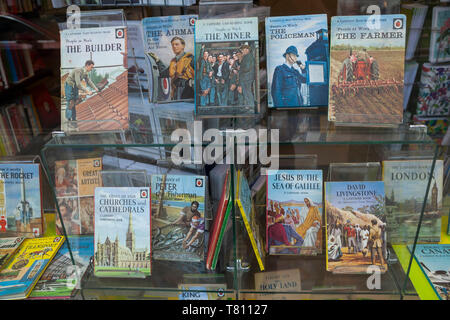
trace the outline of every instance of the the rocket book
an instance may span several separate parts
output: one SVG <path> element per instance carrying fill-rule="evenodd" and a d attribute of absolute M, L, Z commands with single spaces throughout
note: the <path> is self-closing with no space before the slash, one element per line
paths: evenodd
<path fill-rule="evenodd" d="M 386 207 L 388 223 L 388 238 L 392 244 L 398 244 L 413 243 L 414 241 L 422 209 L 424 207 L 424 212 L 418 240 L 418 242 L 439 242 L 441 235 L 441 215 L 443 195 L 443 160 L 436 160 L 434 171 L 431 177 L 432 160 L 427 160 L 395 161 L 383 161 L 383 179 L 385 183 L 386 197 Z M 425 194 L 430 178 L 431 182 L 428 197 L 424 206 Z"/>
<path fill-rule="evenodd" d="M 349 181 L 347 182 L 325 182 L 325 191 L 326 232 L 327 242 L 327 271 L 346 274 L 364 274 L 376 267 L 381 274 L 387 271 L 387 248 L 384 181 Z"/>
<path fill-rule="evenodd" d="M 7 265 L 0 273 L 0 299 L 24 299 L 28 296 L 38 280 L 49 264 L 65 240 L 63 236 L 47 237 L 41 238 L 25 239 L 19 249 Z"/>
<path fill-rule="evenodd" d="M 367 15 L 365 16 L 340 16 L 332 17 L 331 24 L 331 31 L 329 95 L 329 101 L 328 120 L 333 122 L 337 125 L 351 125 L 394 126 L 403 122 L 403 103 L 405 40 L 406 19 L 404 15 Z"/>
<path fill-rule="evenodd" d="M 95 191 L 95 197 L 94 274 L 99 277 L 144 278 L 151 274 L 151 224 L 150 213 L 151 209 L 150 192 L 149 187 L 97 187 Z"/>
<path fill-rule="evenodd" d="M 76 159 L 55 161 L 55 188 L 58 205 L 64 224 L 65 230 L 68 235 L 94 234 L 94 192 L 95 188 L 101 186 L 101 179 L 100 172 L 102 169 L 102 158 L 85 158 L 83 159 Z M 63 234 L 61 222 L 58 217 L 56 220 L 59 234 Z"/>
<path fill-rule="evenodd" d="M 205 203 L 206 181 L 205 176 L 191 175 L 172 175 L 152 175 L 151 179 L 152 203 L 152 224 L 153 228 L 152 235 L 153 251 L 152 258 L 156 260 L 183 261 L 188 262 L 203 262 L 205 258 Z"/>
<path fill-rule="evenodd" d="M 327 14 L 318 14 L 314 15 L 266 17 L 266 40 L 268 84 L 268 107 L 283 108 L 290 108 L 328 105 L 328 84 L 329 68 L 328 37 Z"/>
<path fill-rule="evenodd" d="M 197 15 L 185 15 L 181 16 L 147 17 L 142 20 L 145 41 L 144 45 L 146 57 L 152 66 L 152 70 L 157 71 L 157 86 L 152 86 L 158 91 L 148 95 L 153 98 L 151 102 L 156 102 L 160 103 L 165 102 L 185 100 L 194 100 L 194 72 L 195 68 L 194 49 L 194 26 L 197 19 Z"/>
<path fill-rule="evenodd" d="M 37 237 L 42 236 L 43 232 L 42 206 L 41 189 L 40 165 L 36 163 L 0 163 L 0 236 L 2 232 L 15 232 L 19 235 L 31 237 Z"/>
<path fill-rule="evenodd" d="M 254 17 L 247 18 L 213 19 L 201 19 L 196 22 L 195 31 L 195 57 L 196 61 L 195 94 L 196 115 L 204 117 L 230 116 L 248 114 L 254 114 L 259 112 L 259 59 L 258 18 Z"/>
<path fill-rule="evenodd" d="M 267 247 L 269 254 L 274 255 L 315 255 L 322 253 L 322 246 L 323 206 L 322 199 L 323 193 L 322 189 L 323 181 L 322 170 L 269 170 L 267 177 L 267 192 L 266 211 L 267 227 L 266 231 Z"/>
<path fill-rule="evenodd" d="M 125 26 L 120 27 L 107 27 L 68 29 L 61 31 L 61 127 L 63 131 L 110 131 L 127 129 L 129 124 L 128 105 L 127 37 Z"/>

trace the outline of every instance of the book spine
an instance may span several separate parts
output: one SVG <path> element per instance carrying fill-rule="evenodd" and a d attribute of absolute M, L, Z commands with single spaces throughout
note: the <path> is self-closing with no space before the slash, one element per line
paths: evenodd
<path fill-rule="evenodd" d="M 14 65 L 14 61 L 12 53 L 8 45 L 5 49 L 5 53 L 7 58 L 7 62 L 11 76 L 11 77 L 10 81 L 14 83 L 18 81 L 18 78 L 16 70 Z"/>
<path fill-rule="evenodd" d="M 25 49 L 24 48 L 23 53 L 25 64 L 27 71 L 27 77 L 30 77 L 34 75 L 34 71 L 32 62 L 31 60 L 30 51 L 29 49 Z"/>
<path fill-rule="evenodd" d="M 30 96 L 26 96 L 23 99 L 24 112 L 25 111 L 33 136 L 35 136 L 39 135 L 39 128 L 37 124 L 37 122 L 35 118 L 31 104 L 31 100 Z"/>
<path fill-rule="evenodd" d="M 16 108 L 16 105 L 12 105 L 6 108 L 6 112 L 9 124 L 11 129 L 11 133 L 14 139 L 14 141 L 18 151 L 21 151 L 23 147 L 23 142 L 19 127 L 17 120 L 16 114 L 14 108 Z"/>
<path fill-rule="evenodd" d="M 228 201 L 227 208 L 221 228 L 217 241 L 216 247 L 211 265 L 211 269 L 209 270 L 215 270 L 217 264 L 218 258 L 223 240 L 225 234 L 225 230 L 227 229 L 228 220 L 232 209 L 232 201 Z"/>
<path fill-rule="evenodd" d="M 5 151 L 7 156 L 11 156 L 12 154 L 12 153 L 9 146 L 9 141 L 7 136 L 6 129 L 2 120 L 0 118 L 0 137 L 3 141 L 5 147 Z M 1 113 L 0 116 L 1 118 Z"/>
<path fill-rule="evenodd" d="M 7 89 L 8 87 L 8 83 L 6 74 L 3 62 L 2 56 L 0 54 L 0 74 L 3 85 L 2 84 L 3 89 Z"/>
<path fill-rule="evenodd" d="M 0 114 L 0 119 L 4 126 L 9 147 L 11 151 L 10 155 L 15 155 L 18 151 L 17 147 L 13 134 L 12 129 L 9 124 L 9 122 L 6 115 L 3 113 Z"/>
<path fill-rule="evenodd" d="M 17 105 L 18 115 L 19 115 L 18 120 L 22 129 L 23 138 L 24 142 L 24 146 L 26 146 L 30 143 L 32 134 L 31 127 L 30 122 L 29 124 L 28 118 L 25 112 L 24 107 L 22 103 L 21 103 Z"/>

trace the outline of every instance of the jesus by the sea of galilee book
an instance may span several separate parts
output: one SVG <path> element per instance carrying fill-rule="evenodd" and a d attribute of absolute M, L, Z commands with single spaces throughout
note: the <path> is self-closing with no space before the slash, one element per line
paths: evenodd
<path fill-rule="evenodd" d="M 151 207 L 149 187 L 97 187 L 95 191 L 95 198 L 94 257 L 94 274 L 99 277 L 143 278 L 151 274 L 151 224 L 150 213 Z"/>

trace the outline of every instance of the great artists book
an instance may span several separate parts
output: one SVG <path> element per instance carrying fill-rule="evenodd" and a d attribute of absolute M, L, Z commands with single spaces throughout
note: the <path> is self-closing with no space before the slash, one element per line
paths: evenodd
<path fill-rule="evenodd" d="M 276 108 L 292 108 L 328 105 L 328 80 L 329 66 L 327 14 L 317 14 L 315 15 L 266 17 L 266 36 L 267 70 L 268 106 Z"/>
<path fill-rule="evenodd" d="M 196 116 L 234 116 L 254 114 L 259 112 L 259 52 L 258 29 L 258 18 L 254 17 L 246 18 L 212 19 L 197 20 L 195 28 L 195 50 L 196 68 L 195 87 L 196 91 L 195 96 Z"/>
<path fill-rule="evenodd" d="M 102 169 L 102 158 L 85 158 L 83 159 L 76 159 L 55 161 L 55 189 L 59 210 L 64 223 L 65 230 L 68 235 L 92 235 L 94 232 L 94 192 L 95 188 L 101 186 L 101 179 L 100 172 Z M 58 217 L 56 220 L 57 230 L 59 234 L 63 233 L 61 222 Z"/>
<path fill-rule="evenodd" d="M 148 93 L 152 101 L 160 103 L 187 100 L 194 101 L 194 72 L 195 68 L 194 49 L 194 26 L 197 19 L 197 15 L 183 15 L 181 16 L 149 17 L 142 19 L 144 37 L 145 41 L 144 45 L 146 57 L 150 63 L 153 71 L 158 73 L 154 78 L 158 84 L 152 87 L 158 92 Z"/>
<path fill-rule="evenodd" d="M 322 188 L 323 182 L 323 175 L 322 170 L 281 170 L 275 171 L 269 170 L 267 177 L 267 198 L 266 205 L 267 233 L 266 237 L 267 241 L 267 249 L 270 255 L 316 255 L 322 252 L 323 203 L 322 202 L 323 192 Z"/>
<path fill-rule="evenodd" d="M 14 232 L 20 235 L 28 237 L 38 237 L 43 235 L 43 225 L 40 166 L 38 163 L 2 163 L 0 166 L 0 234 L 7 232 Z"/>
<path fill-rule="evenodd" d="M 151 275 L 151 225 L 150 212 L 151 208 L 150 191 L 149 187 L 97 187 L 95 191 L 95 197 L 94 274 L 99 277 L 141 278 Z"/>
<path fill-rule="evenodd" d="M 376 270 L 382 273 L 387 272 L 387 244 L 384 181 L 349 181 L 347 182 L 325 182 L 325 191 L 326 232 L 327 242 L 327 270 L 334 273 L 355 274 L 363 274 Z"/>
<path fill-rule="evenodd" d="M 205 176 L 195 175 L 152 175 L 151 179 L 152 205 L 152 227 L 153 259 L 158 260 L 180 261 L 187 262 L 201 262 L 205 261 L 205 203 L 206 181 Z"/>
<path fill-rule="evenodd" d="M 391 15 L 339 16 L 331 18 L 331 32 L 329 98 L 328 120 L 333 122 L 337 125 L 351 125 L 394 126 L 403 122 L 403 101 L 405 42 L 406 19 L 403 14 Z"/>
<path fill-rule="evenodd" d="M 127 129 L 129 124 L 128 105 L 127 37 L 126 27 L 121 26 L 117 27 L 108 27 L 67 29 L 61 31 L 61 130 L 66 131 L 78 132 L 95 131 L 111 131 Z"/>
<path fill-rule="evenodd" d="M 383 179 L 385 183 L 386 193 L 386 205 L 388 224 L 388 236 L 392 244 L 402 244 L 413 243 L 414 241 L 422 209 L 424 210 L 418 241 L 419 242 L 439 242 L 441 235 L 441 223 L 443 191 L 443 160 L 436 160 L 434 171 L 431 176 L 432 160 L 422 160 L 400 161 L 383 161 Z M 430 182 L 430 187 L 426 203 L 424 203 L 426 190 Z"/>

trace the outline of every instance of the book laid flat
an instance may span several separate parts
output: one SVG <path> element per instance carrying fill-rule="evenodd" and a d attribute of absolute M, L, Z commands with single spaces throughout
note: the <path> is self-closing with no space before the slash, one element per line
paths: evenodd
<path fill-rule="evenodd" d="M 55 237 L 47 237 L 41 238 L 25 239 L 19 249 L 7 265 L 0 273 L 0 299 L 23 299 L 29 296 L 32 290 L 43 273 L 50 263 L 65 240 L 64 236 L 57 236 Z"/>
<path fill-rule="evenodd" d="M 0 270 L 7 264 L 9 260 L 14 254 L 18 249 L 25 238 L 23 237 L 10 237 L 8 238 L 0 238 Z"/>
<path fill-rule="evenodd" d="M 322 253 L 323 201 L 322 203 L 323 192 L 322 188 L 323 182 L 322 170 L 279 170 L 275 171 L 269 170 L 267 177 L 267 197 L 266 212 L 267 226 L 266 235 L 268 252 L 272 255 L 314 255 Z"/>
<path fill-rule="evenodd" d="M 432 164 L 432 160 L 421 160 L 399 161 L 391 161 L 383 161 L 383 179 L 385 183 L 388 237 L 392 244 L 404 244 L 413 243 L 414 241 L 422 208 L 424 204 L 425 194 L 429 180 L 431 179 L 430 189 L 424 209 L 423 219 L 418 240 L 420 242 L 439 242 L 441 235 L 441 216 L 443 193 L 443 160 L 436 160 L 433 176 L 430 177 L 430 173 Z"/>
<path fill-rule="evenodd" d="M 94 234 L 94 192 L 95 188 L 101 186 L 101 179 L 100 172 L 102 169 L 102 158 L 86 158 L 82 159 L 64 160 L 55 161 L 55 188 L 58 205 L 64 224 L 67 235 Z M 62 234 L 62 226 L 58 216 L 56 223 L 59 233 Z"/>
<path fill-rule="evenodd" d="M 329 70 L 327 14 L 312 15 L 272 17 L 266 17 L 266 36 L 267 70 L 268 106 L 278 108 L 292 108 L 328 105 L 328 78 Z"/>
<path fill-rule="evenodd" d="M 153 253 L 152 258 L 156 260 L 185 261 L 183 262 L 201 262 L 205 261 L 205 217 L 206 177 L 197 175 L 152 175 L 151 179 L 152 205 L 152 224 L 154 229 L 152 233 Z"/>
<path fill-rule="evenodd" d="M 201 19 L 196 22 L 195 31 L 195 56 L 197 60 L 195 83 L 196 88 L 195 103 L 197 116 L 219 116 L 248 115 L 259 113 L 259 53 L 258 18 L 254 17 L 246 18 L 214 19 Z"/>
<path fill-rule="evenodd" d="M 125 130 L 129 126 L 128 103 L 127 39 L 125 26 L 120 27 L 108 27 L 67 29 L 61 31 L 61 130 L 66 131 L 104 131 Z"/>
<path fill-rule="evenodd" d="M 31 237 L 38 237 L 43 235 L 43 225 L 42 204 L 40 166 L 38 163 L 2 163 L 0 166 L 0 232 L 15 232 L 20 235 Z"/>
<path fill-rule="evenodd" d="M 387 244 L 384 181 L 347 181 L 345 182 L 325 182 L 325 201 L 327 248 L 327 271 L 346 274 L 363 274 L 375 267 L 382 273 L 386 272 L 388 267 L 386 262 L 387 252 Z"/>
<path fill-rule="evenodd" d="M 95 192 L 94 265 L 94 275 L 100 277 L 139 278 L 144 278 L 151 274 L 151 223 L 150 214 L 151 210 L 150 191 L 149 187 L 96 187 Z"/>
<path fill-rule="evenodd" d="M 158 70 L 156 92 L 148 95 L 153 98 L 151 102 L 156 102 L 160 103 L 173 101 L 194 100 L 194 72 L 195 68 L 194 49 L 194 26 L 197 19 L 197 15 L 183 15 L 181 16 L 147 17 L 142 20 L 145 41 L 144 46 L 146 55 L 152 66 L 152 70 Z"/>
<path fill-rule="evenodd" d="M 406 19 L 404 15 L 384 15 L 376 19 L 368 15 L 367 16 L 331 17 L 330 75 L 328 120 L 338 125 L 355 125 L 394 126 L 403 122 L 403 92 Z"/>

